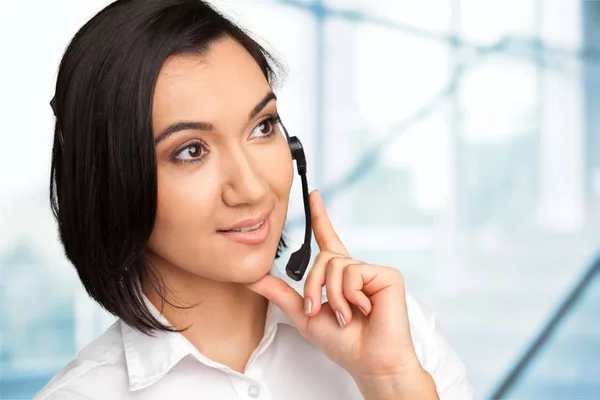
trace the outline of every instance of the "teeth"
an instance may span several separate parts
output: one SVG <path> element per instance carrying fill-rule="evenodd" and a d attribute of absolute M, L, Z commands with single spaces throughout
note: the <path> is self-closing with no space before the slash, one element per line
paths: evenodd
<path fill-rule="evenodd" d="M 247 232 L 255 230 L 262 226 L 263 222 L 262 220 L 261 222 L 260 222 L 253 226 L 248 227 L 236 228 L 231 229 L 232 231 L 241 232 Z"/>

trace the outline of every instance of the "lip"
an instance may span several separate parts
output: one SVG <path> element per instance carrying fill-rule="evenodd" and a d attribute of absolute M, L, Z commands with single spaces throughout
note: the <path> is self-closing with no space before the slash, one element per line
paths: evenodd
<path fill-rule="evenodd" d="M 251 227 L 259 223 L 259 222 L 267 220 L 270 214 L 269 212 L 265 212 L 255 218 L 251 218 L 243 220 L 238 222 L 234 225 L 227 227 L 228 228 L 219 229 L 220 233 L 222 231 L 228 231 L 237 228 Z"/>
<path fill-rule="evenodd" d="M 218 231 L 218 234 L 222 235 L 227 238 L 239 243 L 254 245 L 262 243 L 269 237 L 271 225 L 270 224 L 270 214 L 268 214 L 262 219 L 252 219 L 244 220 L 233 227 L 245 227 L 255 225 L 261 222 L 263 222 L 261 226 L 255 230 L 247 232 L 225 231 Z"/>

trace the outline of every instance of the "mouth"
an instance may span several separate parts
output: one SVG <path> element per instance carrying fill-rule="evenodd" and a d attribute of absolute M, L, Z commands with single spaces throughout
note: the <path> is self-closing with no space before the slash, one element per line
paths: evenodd
<path fill-rule="evenodd" d="M 263 242 L 268 238 L 270 231 L 270 213 L 266 213 L 256 218 L 248 219 L 239 222 L 225 229 L 219 230 L 217 232 L 227 238 L 240 243 L 249 244 L 259 244 Z"/>
<path fill-rule="evenodd" d="M 225 231 L 240 232 L 248 232 L 256 230 L 261 227 L 264 223 L 265 221 L 263 220 L 256 224 L 251 226 L 246 227 L 232 228 Z"/>

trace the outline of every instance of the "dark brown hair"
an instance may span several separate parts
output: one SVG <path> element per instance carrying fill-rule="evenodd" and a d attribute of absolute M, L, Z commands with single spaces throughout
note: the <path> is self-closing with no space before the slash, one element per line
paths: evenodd
<path fill-rule="evenodd" d="M 52 154 L 50 190 L 50 200 L 66 256 L 75 267 L 82 283 L 90 296 L 109 312 L 140 331 L 150 334 L 154 330 L 174 330 L 155 319 L 143 300 L 140 284 L 152 271 L 141 255 L 153 229 L 157 205 L 157 183 L 156 160 L 151 121 L 153 95 L 159 72 L 168 57 L 188 53 L 202 55 L 208 53 L 210 44 L 228 36 L 239 42 L 256 61 L 271 85 L 275 77 L 274 66 L 280 66 L 268 52 L 240 28 L 202 0 L 119 0 L 104 8 L 78 31 L 67 48 L 60 64 L 53 105 L 57 116 Z M 274 258 L 278 257 L 285 244 L 282 237 Z"/>

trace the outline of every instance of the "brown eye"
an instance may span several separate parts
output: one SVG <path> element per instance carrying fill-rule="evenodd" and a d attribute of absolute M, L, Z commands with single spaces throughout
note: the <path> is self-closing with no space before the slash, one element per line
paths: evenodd
<path fill-rule="evenodd" d="M 254 129 L 252 135 L 251 133 L 251 138 L 265 139 L 273 136 L 275 132 L 275 125 L 277 117 L 271 117 L 259 123 Z"/>
<path fill-rule="evenodd" d="M 193 143 L 186 146 L 180 150 L 175 153 L 175 159 L 185 162 L 196 161 L 204 157 L 204 153 L 205 153 L 204 149 L 201 144 L 197 143 Z"/>
<path fill-rule="evenodd" d="M 200 155 L 202 151 L 201 147 L 198 145 L 192 145 L 187 148 L 189 156 L 193 158 L 200 156 Z"/>
<path fill-rule="evenodd" d="M 259 131 L 264 135 L 268 135 L 272 131 L 273 127 L 271 121 L 268 120 L 263 122 L 258 126 Z"/>

